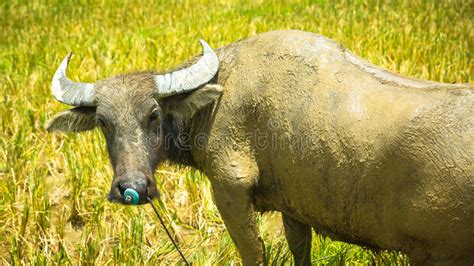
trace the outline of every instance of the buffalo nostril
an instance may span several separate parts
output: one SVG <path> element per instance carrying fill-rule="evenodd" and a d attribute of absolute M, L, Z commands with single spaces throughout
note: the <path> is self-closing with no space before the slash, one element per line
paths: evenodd
<path fill-rule="evenodd" d="M 151 183 L 147 188 L 147 197 L 149 197 L 153 199 L 154 198 L 159 198 L 160 196 L 160 195 L 157 189 L 155 184 L 153 183 Z"/>
<path fill-rule="evenodd" d="M 119 182 L 117 185 L 117 187 L 119 191 L 122 196 L 124 195 L 126 188 L 122 185 L 123 184 Z"/>

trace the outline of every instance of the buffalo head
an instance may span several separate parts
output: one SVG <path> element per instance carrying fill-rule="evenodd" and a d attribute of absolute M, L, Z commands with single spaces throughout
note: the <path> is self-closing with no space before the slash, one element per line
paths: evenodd
<path fill-rule="evenodd" d="M 100 127 L 106 139 L 109 156 L 114 170 L 114 177 L 108 199 L 111 201 L 125 203 L 124 194 L 125 190 L 130 188 L 138 192 L 141 204 L 146 203 L 146 197 L 159 197 L 154 178 L 154 171 L 158 163 L 166 158 L 167 154 L 164 135 L 167 128 L 173 128 L 167 124 L 173 115 L 182 117 L 191 116 L 200 108 L 213 102 L 222 92 L 220 87 L 206 86 L 217 73 L 219 66 L 218 58 L 210 46 L 206 42 L 201 41 L 204 51 L 203 55 L 195 64 L 183 69 L 164 74 L 144 73 L 121 75 L 98 81 L 94 84 L 74 82 L 67 78 L 66 71 L 70 59 L 71 53 L 64 59 L 54 75 L 52 83 L 52 92 L 57 101 L 77 107 L 58 114 L 46 124 L 48 131 L 55 131 L 78 132 Z"/>

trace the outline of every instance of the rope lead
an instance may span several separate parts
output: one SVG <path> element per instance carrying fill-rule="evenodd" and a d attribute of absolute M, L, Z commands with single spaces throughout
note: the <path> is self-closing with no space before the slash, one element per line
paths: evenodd
<path fill-rule="evenodd" d="M 156 208 L 151 199 L 152 198 L 147 197 L 147 200 L 151 205 L 159 220 L 162 226 L 167 234 L 169 238 L 180 255 L 185 264 L 188 266 L 190 265 L 181 251 L 173 238 L 166 227 L 163 221 Z"/>

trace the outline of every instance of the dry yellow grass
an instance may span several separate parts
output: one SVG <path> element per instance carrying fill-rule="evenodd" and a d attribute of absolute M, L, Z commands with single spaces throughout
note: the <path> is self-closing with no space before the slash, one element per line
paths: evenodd
<path fill-rule="evenodd" d="M 379 65 L 405 75 L 447 82 L 472 82 L 473 1 L 407 1 L 284 1 L 275 3 L 262 1 L 101 1 L 52 1 L 47 4 L 36 1 L 5 1 L 0 4 L 1 33 L 0 38 L 0 86 L 2 94 L 0 115 L 0 263 L 42 264 L 115 263 L 137 264 L 179 263 L 180 259 L 148 206 L 140 207 L 127 207 L 110 204 L 105 198 L 112 176 L 103 138 L 98 131 L 75 135 L 47 134 L 43 127 L 47 118 L 67 107 L 55 101 L 50 95 L 50 80 L 62 57 L 71 49 L 76 55 L 67 73 L 72 79 L 91 82 L 115 74 L 148 69 L 161 70 L 175 66 L 201 51 L 197 39 L 204 38 L 215 48 L 258 33 L 276 29 L 299 29 L 322 34 L 334 39 L 356 53 Z M 197 264 L 228 264 L 241 261 L 212 201 L 211 192 L 206 178 L 196 171 L 164 165 L 155 174 L 163 198 L 160 207 L 189 260 Z M 315 264 L 383 262 L 393 264 L 406 263 L 406 259 L 398 253 L 375 254 L 359 247 L 329 240 L 319 236 L 314 238 L 312 258 Z M 278 214 L 271 213 L 258 217 L 271 264 L 290 263 L 292 259 L 285 243 Z"/>

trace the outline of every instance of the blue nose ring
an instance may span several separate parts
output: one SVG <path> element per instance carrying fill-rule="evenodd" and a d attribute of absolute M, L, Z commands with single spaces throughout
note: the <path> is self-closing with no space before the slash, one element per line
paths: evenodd
<path fill-rule="evenodd" d="M 125 201 L 127 204 L 136 205 L 138 204 L 140 198 L 138 193 L 133 189 L 131 188 L 127 188 L 124 192 L 123 196 Z"/>

